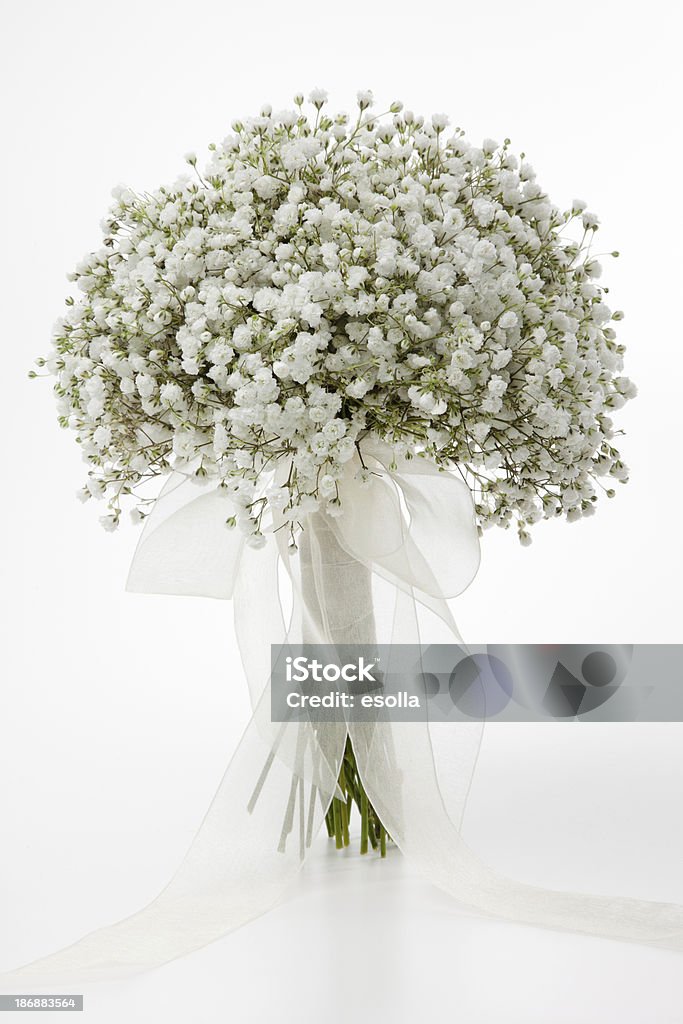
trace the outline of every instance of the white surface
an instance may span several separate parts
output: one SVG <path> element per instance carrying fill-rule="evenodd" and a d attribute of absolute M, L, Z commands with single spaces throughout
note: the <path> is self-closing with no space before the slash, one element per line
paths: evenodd
<path fill-rule="evenodd" d="M 324 85 L 337 105 L 351 105 L 356 87 L 373 87 L 381 108 L 397 95 L 416 110 L 444 110 L 474 138 L 511 136 L 559 204 L 581 196 L 601 215 L 600 245 L 623 256 L 604 264 L 614 306 L 628 311 L 621 333 L 641 396 L 620 415 L 633 481 L 587 523 L 541 527 L 531 549 L 520 549 L 511 535 L 487 533 L 481 574 L 455 607 L 463 633 L 470 641 L 680 641 L 680 333 L 674 304 L 681 272 L 676 201 L 678 33 L 673 5 L 579 2 L 571 6 L 496 1 L 479 8 L 427 1 L 414 8 L 346 2 L 337 16 L 320 4 L 245 6 L 122 1 L 115 6 L 28 1 L 5 14 L 9 44 L 2 69 L 4 96 L 14 96 L 6 120 L 3 345 L 5 495 L 2 502 L 4 667 L 0 707 L 0 965 L 10 968 L 137 908 L 163 886 L 194 832 L 248 714 L 227 607 L 219 602 L 139 597 L 122 592 L 136 533 L 104 536 L 91 506 L 79 506 L 72 497 L 85 475 L 72 437 L 57 430 L 48 384 L 23 377 L 34 356 L 42 351 L 67 289 L 63 273 L 94 246 L 111 185 L 122 179 L 143 189 L 174 177 L 184 154 L 224 135 L 232 119 L 267 101 L 286 107 L 294 91 Z M 499 924 L 461 915 L 447 899 L 410 876 L 397 857 L 388 864 L 328 856 L 325 846 L 282 907 L 202 952 L 132 982 L 88 993 L 86 1021 L 175 1021 L 365 1019 L 379 1011 L 400 1024 L 439 1013 L 466 1022 L 621 1024 L 682 1021 L 679 957 L 663 952 Z M 470 842 L 496 865 L 528 881 L 681 901 L 682 726 L 503 727 L 488 730 L 467 821 Z"/>
<path fill-rule="evenodd" d="M 288 899 L 273 912 L 201 952 L 124 983 L 85 987 L 88 1018 L 101 1024 L 155 1020 L 213 1022 L 229 1016 L 241 1021 L 328 1019 L 333 1024 L 368 1017 L 372 1004 L 402 1023 L 447 1013 L 469 1022 L 540 1024 L 680 1021 L 680 956 L 662 951 L 493 922 L 474 917 L 414 876 L 395 850 L 386 862 L 349 851 L 338 855 L 323 838 Z M 493 862 L 543 884 L 581 886 L 615 894 L 626 891 L 649 898 L 683 898 L 680 876 L 681 822 L 676 812 L 682 781 L 672 726 L 585 729 L 577 742 L 575 726 L 501 727 L 488 734 L 468 822 L 469 839 Z M 2 961 L 44 952 L 126 907 L 131 910 L 153 893 L 189 837 L 189 823 L 207 795 L 182 786 L 176 798 L 170 785 L 159 786 L 159 820 L 151 822 L 145 812 L 145 788 L 124 777 L 125 807 L 95 807 L 95 818 L 87 821 L 87 793 L 108 777 L 113 749 L 103 749 L 89 781 L 62 803 L 75 817 L 75 830 L 54 849 L 56 863 L 46 865 L 45 846 L 24 834 L 22 872 L 12 902 L 17 914 L 8 931 L 24 940 L 14 945 L 3 935 Z M 141 839 L 150 856 L 144 864 L 129 863 L 125 851 Z M 196 737 L 197 774 L 211 774 Z M 16 859 L 8 865 L 16 878 Z"/>
<path fill-rule="evenodd" d="M 287 904 L 200 954 L 119 987 L 85 992 L 90 1018 L 104 1022 L 190 1019 L 201 1024 L 227 1019 L 258 1023 L 276 1018 L 288 1022 L 368 1020 L 380 1016 L 397 1021 L 461 1020 L 471 1024 L 574 1024 L 579 1021 L 615 1024 L 632 1021 L 680 1022 L 680 958 L 674 954 L 585 939 L 488 922 L 462 913 L 406 871 L 399 858 L 359 865 L 357 855 L 339 858 L 331 850 L 308 870 Z"/>

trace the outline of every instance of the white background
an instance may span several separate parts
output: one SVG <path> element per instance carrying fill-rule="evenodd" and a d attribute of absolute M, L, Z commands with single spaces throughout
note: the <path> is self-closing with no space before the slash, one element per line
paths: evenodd
<path fill-rule="evenodd" d="M 633 480 L 590 521 L 538 527 L 532 548 L 521 550 L 512 534 L 486 534 L 481 572 L 454 609 L 470 641 L 679 642 L 681 398 L 678 26 L 672 3 L 575 2 L 401 3 L 284 3 L 50 2 L 28 1 L 6 10 L 4 55 L 3 322 L 3 676 L 0 698 L 0 967 L 16 966 L 134 909 L 155 896 L 183 855 L 249 713 L 227 605 L 219 602 L 126 595 L 122 587 L 137 536 L 131 526 L 112 537 L 101 532 L 94 507 L 74 501 L 86 472 L 71 436 L 57 429 L 49 382 L 25 379 L 33 358 L 47 350 L 49 334 L 68 288 L 64 275 L 97 241 L 112 185 L 123 180 L 141 190 L 175 178 L 185 152 L 223 138 L 235 116 L 253 114 L 264 100 L 285 108 L 296 91 L 325 86 L 334 106 L 350 108 L 357 88 L 372 87 L 382 110 L 397 96 L 418 112 L 445 112 L 475 140 L 509 137 L 526 152 L 558 206 L 580 196 L 601 216 L 598 251 L 621 250 L 620 261 L 604 260 L 613 306 L 627 309 L 621 333 L 641 396 L 619 415 Z M 464 914 L 394 857 L 386 864 L 331 854 L 323 842 L 288 900 L 272 913 L 201 952 L 133 981 L 87 991 L 87 1021 L 361 1021 L 378 1014 L 399 1024 L 436 1014 L 471 1024 L 683 1022 L 680 957 L 665 952 L 484 921 Z M 561 726 L 489 728 L 467 818 L 467 837 L 490 862 L 530 882 L 682 901 L 683 726 Z"/>

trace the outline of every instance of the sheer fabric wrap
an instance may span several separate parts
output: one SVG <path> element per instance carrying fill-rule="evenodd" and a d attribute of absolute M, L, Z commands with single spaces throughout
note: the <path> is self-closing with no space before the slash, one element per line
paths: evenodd
<path fill-rule="evenodd" d="M 377 643 L 462 642 L 447 602 L 464 591 L 479 569 L 479 547 L 470 492 L 464 482 L 421 458 L 397 459 L 383 442 L 365 440 L 361 451 L 369 479 L 359 480 L 359 458 L 350 462 L 339 488 L 344 514 L 336 519 L 318 512 L 307 517 L 296 553 L 287 549 L 287 532 L 277 520 L 262 549 L 247 547 L 239 531 L 225 527 L 233 508 L 225 492 L 177 473 L 170 476 L 145 526 L 130 570 L 128 589 L 137 592 L 196 595 L 233 600 L 236 630 L 254 712 L 193 842 L 177 872 L 155 900 L 134 915 L 93 932 L 67 948 L 2 976 L 2 985 L 109 978 L 157 966 L 199 948 L 267 911 L 285 892 L 304 862 L 335 792 L 347 734 L 351 737 L 361 777 L 371 802 L 399 849 L 426 878 L 471 909 L 508 920 L 683 950 L 683 908 L 678 905 L 551 891 L 512 881 L 487 867 L 461 839 L 462 817 L 483 727 L 475 722 L 442 725 L 386 722 L 336 724 L 272 723 L 270 716 L 270 645 L 286 643 Z M 283 569 L 291 583 L 292 609 L 285 622 L 278 575 Z"/>

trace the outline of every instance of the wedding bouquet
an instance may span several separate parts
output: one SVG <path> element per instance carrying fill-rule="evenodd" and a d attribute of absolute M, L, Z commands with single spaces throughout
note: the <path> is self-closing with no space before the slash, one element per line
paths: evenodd
<path fill-rule="evenodd" d="M 60 423 L 74 430 L 89 472 L 81 497 L 106 500 L 105 528 L 116 529 L 126 503 L 144 527 L 127 580 L 129 591 L 229 598 L 254 712 L 193 842 L 170 882 L 147 907 L 13 973 L 13 982 L 49 975 L 96 978 L 158 965 L 200 947 L 270 909 L 292 883 L 324 821 L 339 847 L 349 845 L 352 806 L 361 811 L 360 849 L 386 852 L 388 836 L 424 877 L 469 908 L 509 920 L 683 950 L 683 913 L 679 905 L 547 890 L 510 879 L 480 861 L 462 838 L 461 825 L 478 750 L 479 726 L 449 721 L 445 751 L 428 721 L 275 719 L 269 701 L 274 675 L 270 656 L 292 645 L 418 645 L 444 630 L 449 644 L 463 644 L 447 602 L 466 588 L 479 569 L 480 535 L 487 526 L 515 527 L 523 545 L 540 519 L 591 515 L 600 489 L 611 497 L 628 472 L 614 443 L 613 413 L 635 394 L 613 326 L 623 315 L 609 310 L 593 243 L 599 222 L 578 199 L 562 211 L 550 201 L 525 158 L 489 139 L 475 147 L 439 113 L 426 120 L 394 102 L 385 114 L 374 114 L 371 92 L 359 92 L 357 115 L 327 115 L 325 92 L 313 90 L 309 115 L 299 95 L 292 110 L 238 121 L 202 170 L 192 153 L 184 177 L 149 194 L 120 187 L 103 226 L 104 241 L 71 275 L 80 292 L 56 327 L 52 354 L 38 363 L 55 377 Z"/>
<path fill-rule="evenodd" d="M 60 424 L 74 430 L 89 470 L 81 497 L 106 499 L 105 528 L 115 529 L 128 499 L 134 520 L 144 520 L 157 499 L 144 485 L 161 474 L 179 473 L 213 484 L 231 501 L 225 529 L 237 528 L 254 548 L 278 531 L 301 562 L 303 589 L 313 541 L 327 550 L 327 565 L 350 565 L 330 523 L 348 515 L 342 483 L 350 474 L 362 488 L 382 464 L 388 474 L 417 460 L 468 483 L 477 528 L 514 526 L 523 545 L 538 520 L 560 516 L 572 521 L 593 513 L 599 489 L 613 497 L 612 481 L 626 482 L 628 472 L 614 444 L 612 416 L 636 390 L 621 372 L 623 351 L 612 326 L 623 316 L 606 305 L 600 263 L 591 250 L 599 220 L 577 199 L 564 211 L 553 205 L 526 159 L 512 154 L 509 140 L 473 145 L 439 113 L 426 120 L 394 102 L 385 114 L 374 114 L 372 93 L 359 92 L 357 115 L 328 114 L 323 90 L 312 91 L 310 115 L 297 95 L 294 109 L 275 113 L 266 105 L 257 117 L 237 121 L 202 170 L 194 153 L 186 156 L 188 171 L 172 185 L 142 193 L 120 186 L 103 225 L 103 244 L 80 263 L 71 277 L 79 291 L 55 329 L 53 353 L 39 364 L 55 376 Z M 362 814 L 362 846 L 386 847 L 386 829 L 368 799 L 347 738 L 337 794 L 325 815 L 339 846 L 348 843 L 348 817 L 354 801 Z M 363 630 L 329 626 L 331 593 L 353 605 L 370 586 L 368 568 L 357 558 L 352 571 L 335 575 L 309 620 L 326 621 L 333 642 L 368 642 L 375 634 L 370 610 Z"/>

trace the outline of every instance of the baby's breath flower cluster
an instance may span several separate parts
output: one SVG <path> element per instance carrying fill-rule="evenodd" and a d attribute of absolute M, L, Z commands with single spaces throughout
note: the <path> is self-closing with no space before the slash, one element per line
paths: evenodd
<path fill-rule="evenodd" d="M 362 467 L 363 438 L 378 435 L 402 456 L 425 456 L 462 474 L 471 486 L 480 526 L 516 524 L 524 543 L 531 523 L 563 513 L 570 521 L 592 513 L 599 476 L 625 481 L 627 472 L 614 445 L 611 413 L 634 394 L 611 323 L 621 318 L 605 305 L 600 265 L 589 249 L 599 221 L 578 200 L 564 213 L 551 204 L 527 162 L 490 139 L 475 147 L 439 113 L 426 120 L 394 103 L 385 115 L 373 115 L 371 92 L 358 93 L 358 115 L 326 115 L 326 93 L 315 89 L 306 115 L 302 96 L 295 97 L 295 109 L 275 114 L 265 106 L 258 117 L 237 122 L 200 173 L 195 154 L 186 156 L 190 171 L 173 185 L 144 195 L 121 187 L 105 223 L 103 246 L 82 261 L 73 276 L 83 297 L 67 300 L 67 312 L 56 328 L 53 354 L 39 363 L 56 376 L 60 421 L 75 430 L 90 470 L 84 495 L 108 498 L 107 527 L 118 525 L 122 496 L 139 494 L 142 482 L 176 467 L 215 480 L 235 498 L 236 518 L 253 543 L 259 544 L 269 511 L 279 510 L 294 535 L 304 515 L 315 509 L 342 514 L 337 485 L 346 463 L 357 454 Z M 133 515 L 143 517 L 150 498 L 140 498 Z M 285 470 L 276 486 L 270 472 L 276 464 Z"/>

